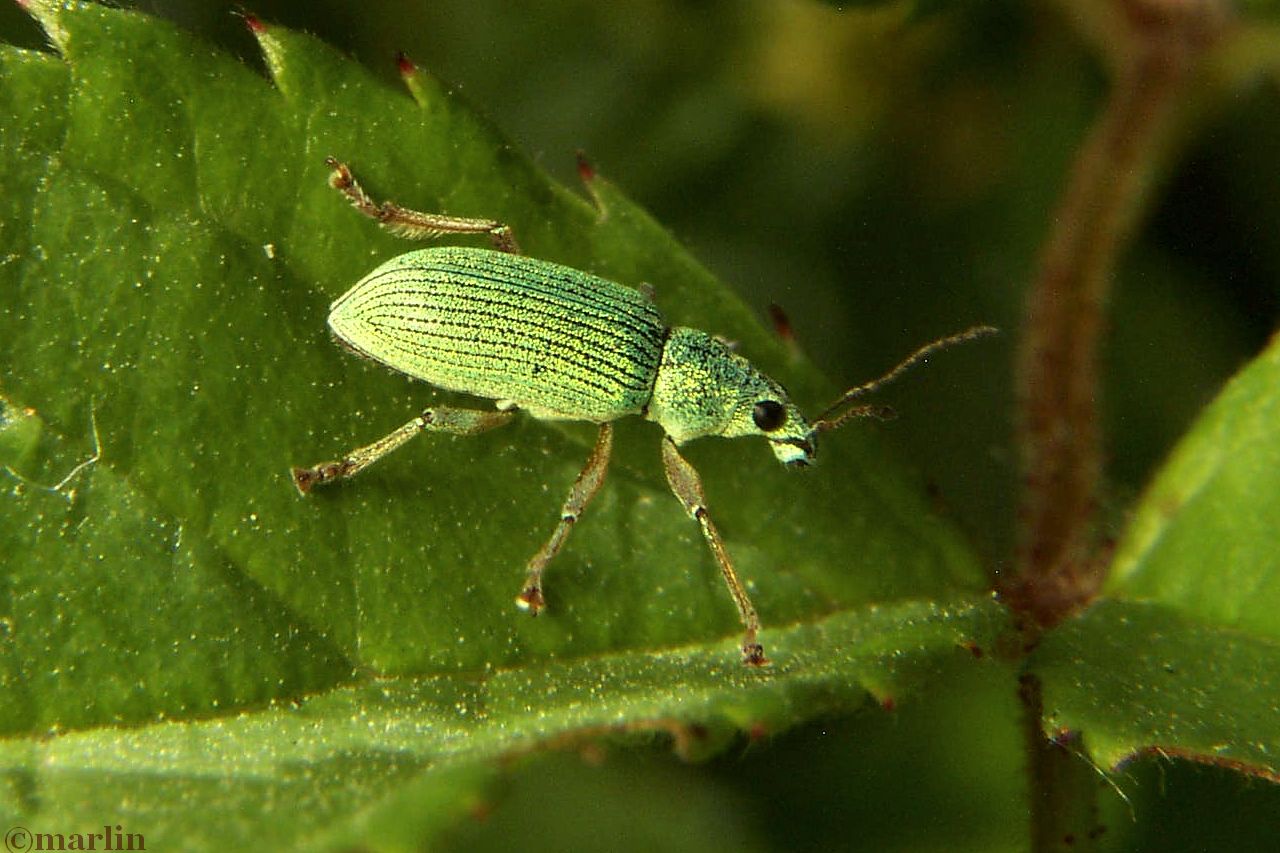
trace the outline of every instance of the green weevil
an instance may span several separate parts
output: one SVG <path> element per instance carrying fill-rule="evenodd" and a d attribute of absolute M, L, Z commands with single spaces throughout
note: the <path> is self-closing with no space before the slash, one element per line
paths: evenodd
<path fill-rule="evenodd" d="M 778 460 L 791 468 L 811 465 L 817 450 L 816 436 L 858 417 L 891 417 L 889 407 L 850 404 L 888 382 L 936 350 L 996 331 L 982 325 L 925 345 L 880 378 L 848 390 L 812 422 L 799 411 L 781 385 L 757 369 L 724 340 L 694 328 L 667 326 L 648 294 L 569 267 L 520 255 L 511 227 L 499 222 L 423 213 L 370 199 L 345 165 L 329 157 L 330 182 L 357 209 L 400 237 L 425 238 L 450 233 L 488 234 L 494 248 L 437 247 L 401 254 L 375 269 L 332 304 L 327 323 L 339 342 L 354 352 L 434 386 L 496 401 L 495 411 L 430 407 L 394 432 L 335 461 L 291 470 L 294 485 L 304 495 L 317 485 L 352 476 L 424 431 L 472 436 L 507 423 L 518 408 L 536 418 L 587 421 L 600 425 L 595 445 L 562 506 L 560 519 L 549 539 L 531 559 L 516 604 L 534 615 L 544 608 L 543 572 L 604 480 L 611 451 L 614 420 L 634 414 L 657 422 L 666 433 L 660 445 L 667 482 L 687 513 L 698 522 L 738 610 L 744 633 L 741 647 L 744 663 L 757 666 L 768 663 L 758 636 L 761 623 L 708 511 L 700 476 L 677 450 L 684 442 L 706 436 L 766 438 Z"/>

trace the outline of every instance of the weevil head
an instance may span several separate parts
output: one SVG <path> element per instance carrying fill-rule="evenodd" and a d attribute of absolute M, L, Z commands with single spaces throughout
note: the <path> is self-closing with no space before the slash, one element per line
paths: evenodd
<path fill-rule="evenodd" d="M 780 462 L 792 468 L 806 467 L 814 463 L 817 451 L 816 433 L 795 406 L 788 401 L 785 405 L 786 418 L 780 426 L 772 430 L 767 430 L 760 426 L 759 412 L 762 405 L 767 406 L 768 401 L 762 400 L 753 407 L 753 419 L 763 435 L 770 441 L 771 449 Z"/>
<path fill-rule="evenodd" d="M 659 423 L 677 443 L 708 435 L 727 437 L 760 436 L 766 439 L 779 461 L 794 468 L 812 464 L 816 451 L 816 433 L 791 400 L 783 387 L 733 351 L 725 342 L 699 330 L 676 327 L 668 335 L 647 415 Z"/>

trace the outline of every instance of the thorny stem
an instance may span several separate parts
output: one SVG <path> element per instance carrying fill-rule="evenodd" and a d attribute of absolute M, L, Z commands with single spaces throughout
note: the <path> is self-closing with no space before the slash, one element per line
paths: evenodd
<path fill-rule="evenodd" d="M 1102 465 L 1098 419 L 1098 350 L 1111 278 L 1120 252 L 1131 237 L 1191 71 L 1220 30 L 1224 15 L 1216 0 L 1116 0 L 1121 37 L 1116 44 L 1116 80 L 1108 101 L 1079 151 L 1042 254 L 1038 273 L 1030 292 L 1017 365 L 1019 408 L 1018 440 L 1023 473 L 1016 578 L 1000 590 L 1012 609 L 1026 616 L 1031 631 L 1058 623 L 1092 599 L 1105 577 L 1105 552 L 1095 522 Z"/>

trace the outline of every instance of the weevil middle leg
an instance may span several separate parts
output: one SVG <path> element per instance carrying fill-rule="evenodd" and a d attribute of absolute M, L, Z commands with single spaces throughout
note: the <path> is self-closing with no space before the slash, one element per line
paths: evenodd
<path fill-rule="evenodd" d="M 560 550 L 568 536 L 570 530 L 603 483 L 611 453 L 613 429 L 611 423 L 607 422 L 600 425 L 597 441 L 589 457 L 570 490 L 561 510 L 561 518 L 551 536 L 528 563 L 525 585 L 515 601 L 519 607 L 535 615 L 543 608 L 542 575 L 546 566 Z"/>
<path fill-rule="evenodd" d="M 292 468 L 293 482 L 300 493 L 306 494 L 315 486 L 353 476 L 380 459 L 394 451 L 422 432 L 441 432 L 459 436 L 474 435 L 506 424 L 514 415 L 513 411 L 488 411 L 443 407 L 425 409 L 421 414 L 391 433 L 368 445 L 354 449 L 339 460 L 321 463 L 308 468 Z"/>
<path fill-rule="evenodd" d="M 690 516 L 700 524 L 704 537 L 718 564 L 725 582 L 739 612 L 741 622 L 745 630 L 741 648 L 744 663 L 754 666 L 762 666 L 768 663 L 762 645 L 756 640 L 760 629 L 760 621 L 747 593 L 734 568 L 718 531 L 710 518 L 700 477 L 691 464 L 680 455 L 674 441 L 665 435 L 662 442 L 663 465 L 669 485 Z"/>
<path fill-rule="evenodd" d="M 393 234 L 410 239 L 429 239 L 448 233 L 480 233 L 488 235 L 495 250 L 513 254 L 521 254 L 513 232 L 509 225 L 493 220 L 459 217 L 416 211 L 388 201 L 377 203 L 365 192 L 346 165 L 330 156 L 325 163 L 333 170 L 329 180 L 330 185 L 344 194 L 357 210 L 375 220 Z"/>

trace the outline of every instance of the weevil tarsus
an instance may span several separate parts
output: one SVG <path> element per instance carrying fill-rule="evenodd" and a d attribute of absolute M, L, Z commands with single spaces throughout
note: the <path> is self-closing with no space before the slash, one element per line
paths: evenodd
<path fill-rule="evenodd" d="M 545 605 L 542 587 L 542 575 L 547 564 L 558 554 L 570 531 L 601 486 L 605 478 L 612 449 L 613 426 L 607 422 L 600 425 L 597 440 L 591 453 L 569 492 L 562 507 L 559 521 L 551 536 L 528 563 L 526 580 L 523 588 L 516 600 L 517 606 L 533 615 L 537 615 Z"/>
<path fill-rule="evenodd" d="M 330 185 L 344 194 L 356 210 L 373 219 L 393 234 L 409 239 L 431 239 L 446 234 L 487 234 L 496 250 L 512 254 L 521 254 L 512 228 L 504 223 L 493 220 L 459 217 L 416 211 L 389 201 L 377 203 L 365 192 L 346 165 L 330 156 L 325 163 L 332 170 L 329 180 Z"/>
<path fill-rule="evenodd" d="M 304 495 L 316 486 L 351 477 L 396 450 L 422 432 L 437 432 L 459 436 L 474 435 L 499 427 L 510 421 L 515 412 L 486 411 L 446 407 L 434 407 L 425 410 L 419 415 L 392 432 L 372 443 L 352 450 L 341 459 L 322 463 L 306 468 L 293 468 L 291 472 L 295 487 Z"/>

